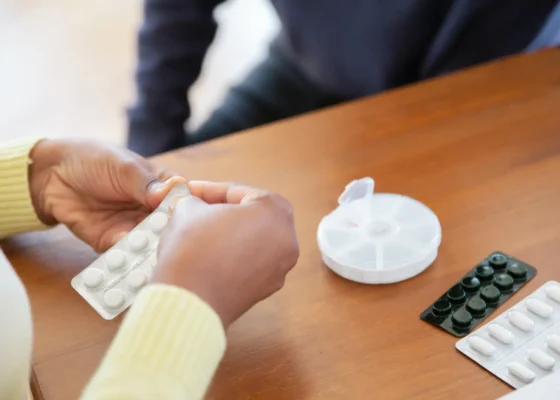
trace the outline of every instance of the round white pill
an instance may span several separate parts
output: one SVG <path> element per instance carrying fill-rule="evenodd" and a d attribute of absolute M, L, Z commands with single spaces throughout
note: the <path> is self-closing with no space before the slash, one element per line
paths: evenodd
<path fill-rule="evenodd" d="M 117 309 L 123 306 L 125 302 L 126 298 L 125 293 L 119 289 L 114 288 L 107 291 L 104 295 L 104 302 L 108 307 L 113 309 Z"/>
<path fill-rule="evenodd" d="M 547 346 L 551 349 L 558 353 L 560 353 L 560 335 L 556 334 L 551 334 L 547 336 Z"/>
<path fill-rule="evenodd" d="M 550 284 L 546 289 L 546 293 L 547 297 L 548 297 L 556 302 L 560 303 L 560 286 L 555 284 Z"/>
<path fill-rule="evenodd" d="M 548 304 L 536 298 L 529 298 L 526 302 L 527 309 L 533 313 L 543 318 L 549 318 L 553 312 L 553 307 Z"/>
<path fill-rule="evenodd" d="M 103 280 L 103 273 L 100 269 L 94 268 L 90 268 L 85 271 L 84 272 L 82 276 L 82 280 L 85 286 L 91 289 L 97 288 L 102 282 Z"/>
<path fill-rule="evenodd" d="M 496 323 L 492 323 L 488 325 L 488 330 L 491 336 L 501 342 L 505 344 L 509 344 L 513 343 L 515 337 L 513 332 Z"/>
<path fill-rule="evenodd" d="M 508 319 L 511 324 L 519 329 L 523 331 L 528 332 L 532 331 L 534 327 L 534 321 L 522 313 L 516 310 L 508 312 Z"/>
<path fill-rule="evenodd" d="M 134 231 L 129 234 L 128 239 L 128 243 L 131 249 L 136 252 L 143 250 L 147 245 L 148 243 L 148 237 L 146 233 L 139 231 Z"/>
<path fill-rule="evenodd" d="M 469 347 L 470 347 L 482 354 L 486 356 L 490 356 L 494 354 L 495 350 L 495 347 L 489 342 L 482 338 L 478 336 L 471 336 L 468 340 Z"/>
<path fill-rule="evenodd" d="M 527 356 L 530 361 L 534 364 L 545 370 L 549 370 L 553 368 L 555 364 L 555 359 L 539 349 L 534 348 L 527 351 Z"/>
<path fill-rule="evenodd" d="M 164 212 L 155 212 L 150 218 L 149 223 L 150 227 L 153 232 L 158 233 L 162 231 L 165 227 L 168 221 L 168 215 Z"/>
<path fill-rule="evenodd" d="M 131 272 L 128 276 L 127 281 L 128 285 L 131 290 L 136 291 L 140 290 L 143 286 L 145 286 L 148 281 L 148 274 L 144 271 L 136 269 Z"/>
<path fill-rule="evenodd" d="M 507 365 L 508 371 L 509 373 L 525 383 L 531 383 L 535 378 L 535 373 L 531 370 L 519 362 L 515 361 Z"/>
<path fill-rule="evenodd" d="M 125 265 L 126 261 L 126 254 L 122 251 L 117 249 L 113 249 L 106 253 L 105 257 L 108 269 L 112 271 L 116 271 L 120 269 Z"/>

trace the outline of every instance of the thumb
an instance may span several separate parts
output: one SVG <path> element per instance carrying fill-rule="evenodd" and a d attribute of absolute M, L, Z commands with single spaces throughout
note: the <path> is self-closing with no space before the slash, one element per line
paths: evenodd
<path fill-rule="evenodd" d="M 174 176 L 164 181 L 154 180 L 148 185 L 147 190 L 146 196 L 147 200 L 147 205 L 152 209 L 157 208 L 160 204 L 175 186 L 178 183 L 184 183 L 186 188 L 187 180 L 179 176 Z M 188 194 L 188 188 L 187 191 Z"/>
<path fill-rule="evenodd" d="M 149 166 L 134 158 L 128 162 L 120 163 L 118 171 L 119 181 L 120 186 L 125 194 L 142 205 L 147 207 L 153 210 L 157 207 L 176 183 L 180 182 L 187 183 L 185 179 L 176 175 L 162 182 Z"/>
<path fill-rule="evenodd" d="M 151 170 L 144 166 L 136 160 L 132 159 L 125 162 L 117 162 L 112 164 L 116 168 L 119 185 L 123 193 L 128 199 L 132 199 L 144 206 L 151 208 L 149 200 L 151 192 L 157 190 L 159 186 L 163 184 Z"/>

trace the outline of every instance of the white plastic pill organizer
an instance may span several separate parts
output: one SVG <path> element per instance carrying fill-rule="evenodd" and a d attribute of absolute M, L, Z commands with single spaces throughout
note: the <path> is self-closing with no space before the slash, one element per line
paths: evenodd
<path fill-rule="evenodd" d="M 72 279 L 71 285 L 103 318 L 109 320 L 114 318 L 128 308 L 132 303 L 138 292 L 149 280 L 153 269 L 157 264 L 156 255 L 160 235 L 168 222 L 170 208 L 180 198 L 190 195 L 190 191 L 185 184 L 180 183 L 175 185 L 157 209 L 139 224 L 121 240 Z"/>
<path fill-rule="evenodd" d="M 495 319 L 457 342 L 455 346 L 458 350 L 507 383 L 515 388 L 520 388 L 540 378 L 560 371 L 560 283 L 553 281 L 546 283 L 538 289 Z"/>

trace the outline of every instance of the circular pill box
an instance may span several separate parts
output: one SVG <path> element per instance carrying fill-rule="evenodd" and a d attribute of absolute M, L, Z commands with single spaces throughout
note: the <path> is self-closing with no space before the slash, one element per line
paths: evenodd
<path fill-rule="evenodd" d="M 323 218 L 317 230 L 317 239 L 322 258 L 327 267 L 344 278 L 365 284 L 387 284 L 402 281 L 418 275 L 432 264 L 436 258 L 441 240 L 441 227 L 436 214 L 425 205 L 409 197 L 397 194 L 385 193 L 373 193 L 374 183 L 370 177 L 351 182 L 339 198 L 339 206 L 328 215 Z"/>

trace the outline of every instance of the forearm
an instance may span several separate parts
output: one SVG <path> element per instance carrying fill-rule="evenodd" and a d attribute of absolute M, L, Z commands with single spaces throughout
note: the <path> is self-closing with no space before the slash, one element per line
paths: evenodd
<path fill-rule="evenodd" d="M 225 334 L 219 317 L 209 306 L 192 293 L 176 287 L 165 285 L 150 285 L 141 292 L 122 324 L 117 335 L 98 370 L 84 392 L 81 400 L 99 400 L 186 399 L 193 400 L 202 399 L 225 350 Z"/>
<path fill-rule="evenodd" d="M 215 35 L 216 27 L 212 14 L 214 8 L 221 0 L 146 0 L 144 4 L 144 18 L 138 37 L 138 64 L 136 73 L 137 101 L 128 111 L 130 134 L 140 136 L 158 135 L 158 146 L 161 142 L 172 141 L 172 135 L 182 135 L 184 122 L 190 116 L 187 101 L 187 90 L 198 77 L 204 56 Z"/>
<path fill-rule="evenodd" d="M 30 193 L 28 179 L 28 169 L 31 162 L 30 153 L 34 146 L 40 139 L 34 138 L 0 144 L 0 238 L 13 234 L 26 231 L 38 229 L 44 227 L 35 212 Z"/>

